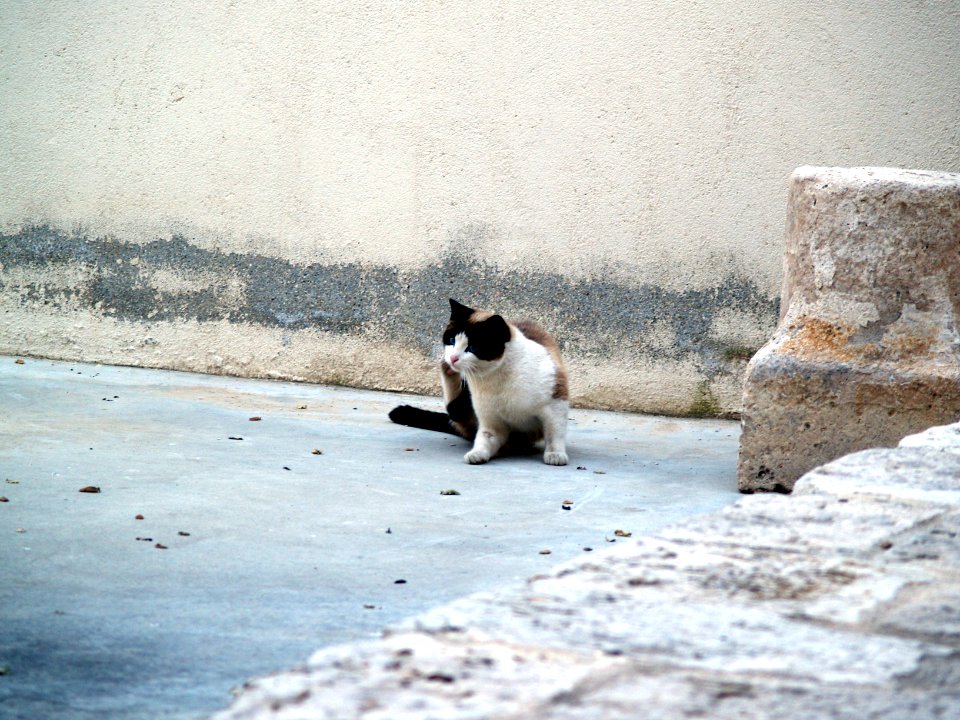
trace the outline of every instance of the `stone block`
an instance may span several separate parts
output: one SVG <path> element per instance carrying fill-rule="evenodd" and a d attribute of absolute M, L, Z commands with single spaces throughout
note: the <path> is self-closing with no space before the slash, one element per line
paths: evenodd
<path fill-rule="evenodd" d="M 749 362 L 744 392 L 738 482 L 741 491 L 790 490 L 801 475 L 819 465 L 856 450 L 896 445 L 903 436 L 960 418 L 960 339 L 957 320 L 960 309 L 960 174 L 913 171 L 884 168 L 801 168 L 792 175 L 789 198 L 780 322 L 773 339 Z"/>
<path fill-rule="evenodd" d="M 908 447 L 895 449 L 874 449 L 851 454 L 812 471 L 795 484 L 794 494 L 805 494 L 812 491 L 850 496 L 854 494 L 877 495 L 905 501 L 921 498 L 930 503 L 960 506 L 960 452 L 945 451 L 930 452 L 928 447 Z"/>

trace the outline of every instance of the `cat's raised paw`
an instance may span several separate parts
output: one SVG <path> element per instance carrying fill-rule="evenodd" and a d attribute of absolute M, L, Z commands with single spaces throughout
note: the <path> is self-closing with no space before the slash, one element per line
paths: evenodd
<path fill-rule="evenodd" d="M 486 463 L 490 458 L 489 454 L 479 450 L 472 450 L 464 455 L 464 460 L 468 463 L 473 465 Z"/>
<path fill-rule="evenodd" d="M 568 462 L 568 455 L 564 452 L 545 452 L 543 458 L 545 463 L 549 465 L 560 466 L 566 465 Z"/>

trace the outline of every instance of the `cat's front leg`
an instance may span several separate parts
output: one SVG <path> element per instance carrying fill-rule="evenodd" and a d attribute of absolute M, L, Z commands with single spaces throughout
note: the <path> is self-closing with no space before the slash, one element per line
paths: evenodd
<path fill-rule="evenodd" d="M 545 445 L 543 459 L 546 464 L 557 466 L 562 466 L 568 464 L 568 458 L 565 447 L 565 440 L 569 405 L 567 401 L 555 400 L 546 408 L 541 416 L 541 420 L 543 427 Z"/>
<path fill-rule="evenodd" d="M 440 363 L 441 380 L 444 400 L 446 405 L 453 401 L 461 394 L 463 386 L 463 379 L 459 372 L 455 371 L 445 360 Z"/>
<path fill-rule="evenodd" d="M 508 434 L 505 429 L 495 428 L 481 424 L 474 441 L 473 449 L 464 455 L 464 460 L 470 464 L 482 464 L 490 460 L 499 450 L 507 439 Z"/>

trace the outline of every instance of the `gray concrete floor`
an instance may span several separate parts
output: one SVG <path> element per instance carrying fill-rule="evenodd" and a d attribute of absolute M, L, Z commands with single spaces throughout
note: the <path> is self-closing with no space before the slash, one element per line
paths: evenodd
<path fill-rule="evenodd" d="M 195 718 L 227 705 L 230 689 L 246 679 L 296 665 L 320 646 L 375 636 L 383 626 L 463 595 L 515 582 L 586 551 L 602 552 L 621 530 L 641 535 L 694 514 L 712 511 L 734 500 L 738 424 L 574 410 L 569 433 L 570 466 L 544 466 L 537 456 L 498 459 L 485 466 L 464 465 L 465 441 L 390 424 L 385 413 L 400 401 L 440 409 L 436 399 L 300 384 L 225 378 L 163 371 L 0 357 L 0 497 L 0 589 L 0 718 Z M 91 484 L 99 494 L 78 492 Z"/>

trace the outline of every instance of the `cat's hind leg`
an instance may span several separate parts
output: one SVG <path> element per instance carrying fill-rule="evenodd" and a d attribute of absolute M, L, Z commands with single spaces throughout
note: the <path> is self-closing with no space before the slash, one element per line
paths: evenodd
<path fill-rule="evenodd" d="M 566 465 L 568 461 L 565 445 L 567 422 L 569 407 L 568 401 L 562 400 L 553 400 L 544 410 L 540 417 L 543 426 L 544 442 L 544 452 L 543 459 L 546 464 L 558 466 Z"/>

